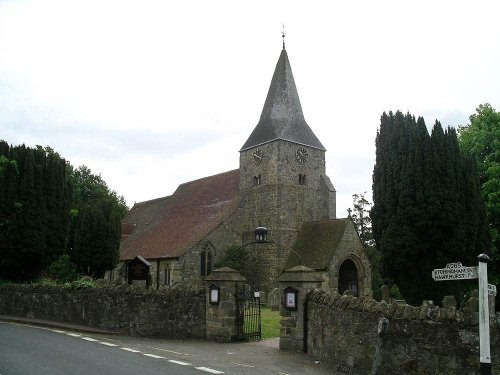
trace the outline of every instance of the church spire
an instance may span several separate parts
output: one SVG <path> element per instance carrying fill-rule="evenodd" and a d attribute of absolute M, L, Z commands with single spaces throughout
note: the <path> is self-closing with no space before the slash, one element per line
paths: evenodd
<path fill-rule="evenodd" d="M 259 122 L 243 146 L 240 151 L 243 151 L 250 148 L 279 139 L 289 141 L 323 150 L 326 150 L 306 122 L 303 115 L 301 106 L 287 54 L 284 44 L 284 38 L 285 34 L 283 30 L 282 34 L 283 40 L 283 48 L 279 57 L 263 109 Z"/>

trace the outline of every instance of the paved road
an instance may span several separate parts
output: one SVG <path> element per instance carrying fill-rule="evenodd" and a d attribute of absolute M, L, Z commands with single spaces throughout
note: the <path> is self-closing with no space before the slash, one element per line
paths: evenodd
<path fill-rule="evenodd" d="M 82 335 L 75 333 L 55 330 L 35 328 L 10 324 L 0 324 L 0 341 L 2 348 L 0 352 L 0 375 L 7 375 L 50 375 L 55 375 L 124 374 L 136 375 L 177 374 L 181 375 L 200 374 L 193 365 L 183 365 L 170 362 L 163 358 L 148 356 L 153 354 L 126 347 L 117 342 Z"/>
<path fill-rule="evenodd" d="M 181 375 L 190 374 L 230 374 L 245 375 L 268 374 L 290 375 L 307 374 L 326 374 L 332 373 L 301 353 L 290 353 L 278 351 L 274 342 L 265 341 L 253 343 L 233 344 L 222 344 L 200 341 L 181 341 L 134 338 L 126 336 L 78 333 L 73 331 L 0 322 L 0 375 L 65 374 L 85 375 L 92 374 L 138 374 L 142 375 L 171 374 Z"/>

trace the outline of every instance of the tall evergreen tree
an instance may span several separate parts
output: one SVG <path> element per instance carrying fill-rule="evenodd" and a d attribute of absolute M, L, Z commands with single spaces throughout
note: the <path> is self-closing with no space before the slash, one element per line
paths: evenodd
<path fill-rule="evenodd" d="M 397 112 L 382 115 L 376 142 L 376 162 L 373 175 L 373 193 L 374 205 L 371 212 L 374 239 L 382 257 L 383 275 L 392 278 L 398 285 L 405 298 L 412 303 L 419 303 L 424 299 L 432 299 L 439 303 L 445 294 L 454 293 L 460 299 L 469 286 L 465 283 L 442 282 L 436 283 L 430 278 L 433 268 L 441 268 L 450 262 L 460 262 L 473 265 L 481 247 L 488 242 L 485 226 L 481 226 L 484 210 L 477 188 L 477 176 L 466 157 L 459 150 L 455 129 L 444 130 L 438 121 L 429 136 L 423 119 Z"/>
<path fill-rule="evenodd" d="M 75 232 L 80 229 L 76 245 L 79 251 L 77 255 L 83 260 L 79 267 L 80 271 L 86 273 L 88 271 L 100 277 L 105 269 L 113 268 L 118 260 L 118 251 L 120 236 L 120 222 L 127 210 L 124 199 L 108 188 L 100 176 L 93 175 L 89 169 L 84 166 L 75 170 L 51 148 L 18 146 L 12 147 L 0 140 L 0 254 L 0 279 L 19 280 L 32 280 L 48 269 L 51 263 L 68 253 L 75 262 Z M 99 242 L 96 248 L 96 237 Z M 96 232 L 89 232 L 90 228 Z"/>

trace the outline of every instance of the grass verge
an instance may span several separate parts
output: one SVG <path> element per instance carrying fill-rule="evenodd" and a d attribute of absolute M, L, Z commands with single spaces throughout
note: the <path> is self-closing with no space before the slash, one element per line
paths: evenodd
<path fill-rule="evenodd" d="M 280 333 L 280 316 L 279 311 L 272 311 L 270 308 L 261 306 L 261 319 L 262 339 L 265 339 L 275 337 L 279 337 Z"/>

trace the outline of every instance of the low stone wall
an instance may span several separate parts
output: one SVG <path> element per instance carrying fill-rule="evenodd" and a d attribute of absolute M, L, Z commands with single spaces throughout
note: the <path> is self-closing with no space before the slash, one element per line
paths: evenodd
<path fill-rule="evenodd" d="M 479 373 L 479 343 L 477 317 L 470 309 L 458 310 L 452 307 L 444 309 L 426 303 L 418 307 L 380 302 L 370 299 L 360 299 L 347 295 L 342 296 L 335 292 L 327 292 L 314 290 L 309 296 L 307 313 L 308 319 L 308 353 L 316 359 L 328 363 L 333 369 L 335 374 L 371 374 L 375 357 L 378 357 L 379 364 L 377 374 L 457 374 L 466 375 Z M 492 374 L 500 374 L 500 337 L 498 325 L 491 321 L 490 334 L 491 338 Z M 389 320 L 388 333 L 380 340 L 377 330 L 379 319 L 384 317 Z"/>
<path fill-rule="evenodd" d="M 72 289 L 59 286 L 29 285 L 1 285 L 0 290 L 0 314 L 49 320 L 77 324 L 138 336 L 152 336 L 168 338 L 205 338 L 206 320 L 206 293 L 204 289 L 196 290 L 187 289 L 179 286 L 166 289 L 156 290 L 152 288 L 148 290 L 140 289 L 125 285 L 78 289 Z"/>

